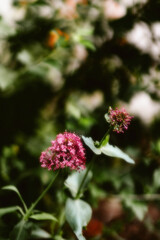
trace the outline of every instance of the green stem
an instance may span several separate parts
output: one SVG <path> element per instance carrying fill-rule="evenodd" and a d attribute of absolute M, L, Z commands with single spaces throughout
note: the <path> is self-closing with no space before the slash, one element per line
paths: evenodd
<path fill-rule="evenodd" d="M 82 180 L 78 190 L 75 198 L 77 199 L 80 197 L 82 186 L 83 188 L 84 183 L 89 172 L 91 168 L 96 157 L 96 155 L 94 155 L 91 161 L 85 174 Z"/>
<path fill-rule="evenodd" d="M 92 160 L 91 161 L 85 174 L 80 185 L 75 198 L 78 199 L 80 196 L 82 187 L 83 187 L 85 180 L 91 168 L 96 157 L 96 155 L 94 155 Z M 99 144 L 99 148 L 100 148 L 103 142 L 107 136 L 111 132 L 112 128 L 113 127 L 110 127 L 101 140 Z"/>
<path fill-rule="evenodd" d="M 18 230 L 16 240 L 21 240 L 21 236 L 22 238 L 21 234 L 24 226 L 25 225 L 25 221 L 23 220 L 20 222 L 20 226 Z"/>
<path fill-rule="evenodd" d="M 37 199 L 31 206 L 28 210 L 24 217 L 24 220 L 28 220 L 28 219 L 30 216 L 33 210 L 38 203 L 44 196 L 49 189 L 50 189 L 52 185 L 59 173 L 59 171 L 57 171 L 57 172 L 50 183 L 49 184 L 39 197 Z"/>
<path fill-rule="evenodd" d="M 94 155 L 92 160 L 91 161 L 85 174 L 80 185 L 75 198 L 78 199 L 79 198 L 81 193 L 81 189 L 82 189 L 87 176 L 91 168 L 96 157 L 96 155 Z M 103 142 L 107 136 L 111 132 L 112 128 L 113 127 L 110 127 L 101 140 L 99 144 L 99 148 L 100 148 Z"/>

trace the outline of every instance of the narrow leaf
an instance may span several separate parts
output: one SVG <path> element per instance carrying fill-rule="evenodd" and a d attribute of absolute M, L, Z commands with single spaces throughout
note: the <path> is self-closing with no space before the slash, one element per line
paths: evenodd
<path fill-rule="evenodd" d="M 18 206 L 14 206 L 10 207 L 0 208 L 0 217 L 6 214 L 14 212 L 18 210 L 19 212 L 20 210 L 20 212 L 23 216 L 23 212 L 22 209 Z"/>
<path fill-rule="evenodd" d="M 16 187 L 12 185 L 7 185 L 9 186 L 5 186 L 1 189 L 6 190 L 14 191 L 19 197 L 19 198 L 21 201 L 24 207 L 25 211 L 27 211 L 27 207 L 19 191 Z"/>
<path fill-rule="evenodd" d="M 85 240 L 84 236 L 82 234 L 83 227 L 87 226 L 87 225 L 91 218 L 92 214 L 92 210 L 88 203 L 87 203 L 84 201 L 79 199 L 75 200 L 73 200 L 69 198 L 66 203 L 65 213 L 66 217 L 66 218 L 72 229 L 75 234 L 79 240 Z"/>
<path fill-rule="evenodd" d="M 69 189 L 73 197 L 76 197 L 78 190 L 86 173 L 87 169 L 83 170 L 85 171 L 78 172 L 74 172 L 69 176 L 68 177 L 65 182 L 65 186 Z M 85 179 L 85 180 L 82 187 L 82 192 L 92 177 L 92 173 L 90 170 L 86 178 Z"/>
<path fill-rule="evenodd" d="M 51 214 L 43 212 L 39 212 L 41 213 L 34 214 L 29 217 L 36 220 L 46 220 L 57 221 L 57 219 Z"/>

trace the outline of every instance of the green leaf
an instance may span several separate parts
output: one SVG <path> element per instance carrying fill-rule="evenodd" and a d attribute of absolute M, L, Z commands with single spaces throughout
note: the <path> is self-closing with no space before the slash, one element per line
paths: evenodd
<path fill-rule="evenodd" d="M 65 184 L 65 185 L 70 191 L 73 197 L 76 197 L 78 190 L 86 173 L 87 169 L 84 170 L 80 172 L 73 172 L 66 180 L 64 184 Z M 90 170 L 85 180 L 82 187 L 82 192 L 92 177 L 92 173 Z"/>
<path fill-rule="evenodd" d="M 104 146 L 99 147 L 101 148 L 96 148 L 94 142 L 92 138 L 90 136 L 89 138 L 87 137 L 82 136 L 82 138 L 85 143 L 95 154 L 100 155 L 102 153 L 108 156 L 113 157 L 121 158 L 122 159 L 129 163 L 134 164 L 134 160 L 131 158 L 125 153 L 117 147 L 115 146 L 110 145 L 107 141 L 107 144 Z M 105 139 L 105 141 L 107 140 L 109 139 Z"/>
<path fill-rule="evenodd" d="M 87 225 L 91 218 L 92 214 L 92 210 L 88 203 L 87 203 L 84 201 L 79 199 L 75 200 L 73 200 L 69 198 L 66 203 L 65 211 L 66 219 L 70 225 L 73 231 L 79 240 L 85 240 L 85 239 L 82 234 L 82 231 L 83 227 L 87 226 Z"/>
<path fill-rule="evenodd" d="M 14 206 L 10 207 L 0 208 L 0 217 L 6 214 L 11 213 L 17 211 L 18 211 L 23 215 L 24 215 L 22 209 L 18 206 Z"/>
<path fill-rule="evenodd" d="M 86 137 L 82 136 L 82 138 L 84 142 L 95 154 L 100 155 L 101 154 L 101 150 L 98 148 L 96 148 L 93 140 L 91 137 Z"/>
<path fill-rule="evenodd" d="M 153 176 L 153 185 L 155 189 L 159 188 L 160 186 L 160 168 L 159 168 L 155 170 Z"/>
<path fill-rule="evenodd" d="M 25 211 L 27 211 L 27 207 L 20 193 L 16 187 L 12 185 L 7 185 L 9 186 L 5 186 L 1 189 L 5 190 L 14 191 L 19 197 L 19 198 L 21 201 L 24 207 Z"/>
<path fill-rule="evenodd" d="M 45 62 L 50 65 L 55 67 L 59 68 L 61 64 L 59 64 L 61 63 L 56 60 L 52 58 L 48 58 L 44 60 L 46 61 Z"/>
<path fill-rule="evenodd" d="M 143 220 L 148 210 L 148 208 L 146 204 L 142 202 L 136 201 L 126 196 L 126 199 L 124 200 L 127 207 L 129 207 L 138 219 L 141 221 Z"/>
<path fill-rule="evenodd" d="M 67 240 L 65 239 L 61 236 L 60 235 L 56 235 L 55 237 L 54 235 L 54 240 Z"/>
<path fill-rule="evenodd" d="M 134 164 L 134 160 L 132 159 L 125 153 L 117 147 L 115 146 L 113 146 L 108 143 L 106 145 L 101 147 L 101 149 L 102 153 L 108 156 L 120 158 L 124 160 L 129 163 Z"/>
<path fill-rule="evenodd" d="M 83 45 L 87 48 L 93 51 L 97 50 L 96 49 L 92 42 L 91 42 L 88 40 L 80 40 L 80 43 Z"/>
<path fill-rule="evenodd" d="M 33 238 L 36 239 L 36 238 L 39 239 L 43 238 L 44 239 L 51 239 L 51 235 L 47 232 L 44 230 L 38 227 L 35 223 L 29 221 L 25 221 L 23 220 L 16 225 L 11 233 L 10 238 L 10 240 L 28 240 Z"/>
<path fill-rule="evenodd" d="M 46 220 L 57 221 L 57 219 L 51 214 L 43 212 L 39 212 L 41 213 L 34 214 L 29 217 L 35 220 Z"/>
<path fill-rule="evenodd" d="M 37 229 L 32 230 L 31 234 L 32 238 L 37 239 L 42 239 L 40 238 L 45 239 L 49 239 L 47 238 L 51 239 L 52 236 L 47 232 L 44 230 L 40 228 L 35 228 Z"/>

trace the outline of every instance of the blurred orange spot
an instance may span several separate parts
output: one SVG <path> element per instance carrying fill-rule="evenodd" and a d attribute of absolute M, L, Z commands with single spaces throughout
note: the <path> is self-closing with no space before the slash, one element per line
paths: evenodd
<path fill-rule="evenodd" d="M 50 31 L 48 36 L 46 44 L 48 47 L 53 48 L 58 40 L 59 38 L 58 34 L 54 31 Z"/>
<path fill-rule="evenodd" d="M 103 227 L 103 223 L 100 221 L 96 219 L 92 218 L 90 222 L 88 224 L 86 228 L 83 232 L 84 236 L 89 237 L 93 237 L 100 236 L 102 233 Z"/>
<path fill-rule="evenodd" d="M 64 37 L 66 41 L 69 40 L 69 35 L 67 33 L 63 32 L 59 29 L 56 29 L 56 30 L 59 35 L 60 36 Z"/>
<path fill-rule="evenodd" d="M 55 29 L 55 30 L 50 31 L 48 35 L 47 42 L 46 40 L 46 45 L 51 48 L 55 47 L 55 45 L 60 37 L 64 38 L 65 41 L 68 41 L 70 37 L 69 36 L 68 34 L 64 32 L 59 29 Z"/>

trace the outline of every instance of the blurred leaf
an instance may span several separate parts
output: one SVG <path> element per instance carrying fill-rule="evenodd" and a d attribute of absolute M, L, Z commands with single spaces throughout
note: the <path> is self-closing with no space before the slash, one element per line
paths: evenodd
<path fill-rule="evenodd" d="M 61 236 L 58 235 L 54 237 L 54 240 L 67 240 L 65 239 Z"/>
<path fill-rule="evenodd" d="M 88 203 L 85 202 L 79 199 L 77 200 L 73 200 L 69 198 L 66 203 L 66 204 L 65 212 L 66 218 L 71 227 L 73 231 L 76 235 L 79 240 L 85 240 L 85 239 L 82 234 L 83 227 L 87 226 L 87 225 L 91 218 L 92 214 L 92 210 Z"/>
<path fill-rule="evenodd" d="M 56 59 L 50 58 L 48 58 L 44 61 L 48 64 L 50 64 L 50 65 L 55 67 L 60 68 L 61 64 L 61 62 Z"/>
<path fill-rule="evenodd" d="M 7 160 L 5 157 L 1 157 L 0 166 L 1 177 L 6 181 L 9 181 L 10 177 L 9 176 L 9 171 L 8 167 Z"/>
<path fill-rule="evenodd" d="M 1 39 L 8 36 L 9 35 L 13 35 L 15 33 L 15 29 L 4 21 L 2 21 L 4 20 L 0 18 L 0 33 Z"/>
<path fill-rule="evenodd" d="M 159 139 L 156 141 L 151 143 L 152 148 L 155 153 L 159 155 L 160 155 L 160 139 Z"/>
<path fill-rule="evenodd" d="M 80 172 L 74 172 L 69 176 L 68 177 L 65 182 L 65 186 L 69 189 L 73 197 L 76 197 L 76 195 L 81 184 L 84 177 L 86 173 L 87 169 L 84 170 Z M 83 191 L 86 186 L 92 177 L 92 173 L 90 170 L 88 174 L 87 176 L 88 177 L 86 177 L 81 190 L 82 190 L 83 193 Z"/>
<path fill-rule="evenodd" d="M 89 189 L 91 194 L 94 198 L 95 199 L 101 199 L 105 198 L 107 194 L 106 191 L 100 188 L 95 184 L 94 183 L 90 183 L 89 185 Z M 97 200 L 95 200 L 96 202 L 97 204 Z"/>
<path fill-rule="evenodd" d="M 14 206 L 10 207 L 0 208 L 0 217 L 6 214 L 11 213 L 17 211 L 19 211 L 23 216 L 23 210 L 18 206 Z"/>
<path fill-rule="evenodd" d="M 153 176 L 153 185 L 155 189 L 158 189 L 160 186 L 160 168 L 159 168 L 155 170 Z"/>
<path fill-rule="evenodd" d="M 11 233 L 10 240 L 28 240 L 33 238 L 36 239 L 42 239 L 40 238 L 46 239 L 51 238 L 51 235 L 47 232 L 44 230 L 40 228 L 35 224 L 32 222 L 22 220 L 16 225 Z"/>
<path fill-rule="evenodd" d="M 14 191 L 19 197 L 19 198 L 21 201 L 24 207 L 25 211 L 27 211 L 27 207 L 20 193 L 16 187 L 12 185 L 7 185 L 9 186 L 5 186 L 1 189 L 5 190 Z"/>
<path fill-rule="evenodd" d="M 87 48 L 93 51 L 97 50 L 96 49 L 92 42 L 91 42 L 88 40 L 80 40 L 80 43 L 83 45 Z"/>
<path fill-rule="evenodd" d="M 51 234 L 50 234 L 44 230 L 40 228 L 35 228 L 37 229 L 32 230 L 31 235 L 34 239 L 42 239 L 40 238 L 44 239 L 48 239 L 49 238 L 50 239 L 52 237 Z"/>
<path fill-rule="evenodd" d="M 16 75 L 16 73 L 6 68 L 2 65 L 0 67 L 0 89 L 6 91 L 4 90 L 9 90 L 7 89 L 12 90 L 14 87 L 14 83 Z"/>
<path fill-rule="evenodd" d="M 57 221 L 57 218 L 56 218 L 51 214 L 43 212 L 39 212 L 41 213 L 34 214 L 29 217 L 35 220 L 48 220 Z"/>
<path fill-rule="evenodd" d="M 147 204 L 139 201 L 136 201 L 131 198 L 130 198 L 126 195 L 125 199 L 124 200 L 125 203 L 127 207 L 129 207 L 138 219 L 141 221 L 143 220 L 148 210 Z"/>
<path fill-rule="evenodd" d="M 18 53 L 17 58 L 22 64 L 27 65 L 33 64 L 33 60 L 31 54 L 29 53 L 30 52 L 24 49 L 22 51 Z"/>
<path fill-rule="evenodd" d="M 46 0 L 36 0 L 32 3 L 31 1 L 31 5 L 38 6 L 39 5 L 43 5 L 41 6 L 46 5 L 48 4 L 46 1 Z"/>

